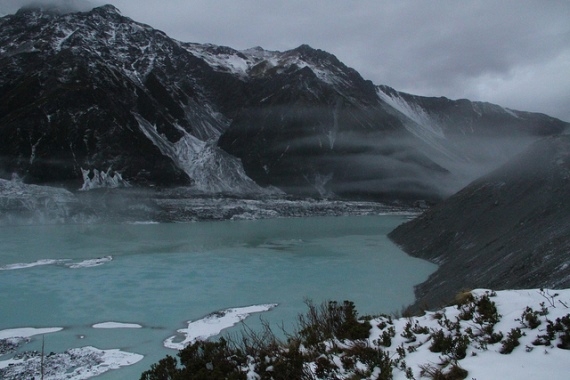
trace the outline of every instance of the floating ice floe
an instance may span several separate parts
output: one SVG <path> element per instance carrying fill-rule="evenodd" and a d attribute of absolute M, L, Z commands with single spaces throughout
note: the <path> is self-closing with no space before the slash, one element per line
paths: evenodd
<path fill-rule="evenodd" d="M 99 323 L 92 325 L 92 328 L 101 329 L 111 329 L 130 328 L 142 328 L 142 326 L 138 324 L 131 323 L 111 322 L 102 322 L 104 323 Z"/>
<path fill-rule="evenodd" d="M 72 269 L 85 268 L 99 266 L 104 264 L 113 260 L 112 256 L 104 256 L 106 257 L 101 257 L 99 258 L 86 260 L 76 263 L 70 264 L 66 264 L 66 266 Z"/>
<path fill-rule="evenodd" d="M 62 265 L 67 267 L 71 269 L 75 269 L 93 267 L 97 266 L 102 265 L 113 260 L 112 256 L 106 256 L 93 259 L 89 259 L 78 262 L 74 262 L 70 259 L 46 259 L 38 260 L 34 262 L 26 263 L 17 263 L 0 266 L 0 271 L 13 270 L 26 269 L 39 266 L 52 265 Z"/>
<path fill-rule="evenodd" d="M 188 321 L 188 328 L 178 330 L 178 332 L 185 335 L 185 339 L 180 342 L 175 342 L 176 336 L 170 337 L 164 341 L 164 346 L 168 348 L 180 350 L 190 344 L 200 340 L 205 340 L 210 337 L 217 335 L 223 330 L 233 326 L 250 316 L 250 314 L 264 312 L 268 311 L 277 306 L 277 304 L 265 304 L 246 307 L 236 308 L 231 308 L 215 312 L 197 321 Z"/>
<path fill-rule="evenodd" d="M 29 263 L 20 263 L 8 264 L 0 267 L 0 271 L 5 270 L 13 270 L 24 269 L 38 266 L 51 265 L 55 265 L 62 264 L 70 259 L 44 259 L 33 262 Z"/>

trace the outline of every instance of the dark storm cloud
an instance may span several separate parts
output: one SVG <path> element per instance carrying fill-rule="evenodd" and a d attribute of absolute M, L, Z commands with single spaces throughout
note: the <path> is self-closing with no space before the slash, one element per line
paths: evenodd
<path fill-rule="evenodd" d="M 570 122 L 570 2 L 565 0 L 551 1 L 533 0 L 426 1 L 330 0 L 301 1 L 225 0 L 212 1 L 200 0 L 91 0 L 94 4 L 113 3 L 125 15 L 155 27 L 182 41 L 219 44 L 241 49 L 257 46 L 275 50 L 287 50 L 304 43 L 330 52 L 377 84 L 387 84 L 399 90 L 423 95 L 488 101 L 515 109 L 543 112 Z M 14 7 L 18 0 L 0 0 L 0 4 Z"/>

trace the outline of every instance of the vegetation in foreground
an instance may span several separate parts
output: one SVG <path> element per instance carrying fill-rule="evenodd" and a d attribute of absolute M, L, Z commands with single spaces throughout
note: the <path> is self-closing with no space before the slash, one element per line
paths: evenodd
<path fill-rule="evenodd" d="M 167 356 L 141 375 L 141 380 L 222 379 L 381 379 L 465 379 L 469 374 L 462 362 L 477 360 L 477 356 L 491 350 L 502 355 L 531 353 L 536 347 L 543 347 L 545 353 L 555 349 L 570 350 L 570 314 L 562 312 L 569 305 L 555 294 L 541 289 L 534 291 L 544 300 L 534 307 L 528 306 L 515 318 L 503 318 L 494 300 L 496 293 L 489 291 L 465 292 L 453 306 L 421 316 L 397 319 L 387 315 L 359 318 L 353 303 L 348 301 L 342 303 L 330 302 L 317 305 L 307 301 L 308 311 L 298 317 L 298 330 L 280 340 L 266 323 L 260 333 L 245 329 L 238 338 L 221 338 L 216 341 L 197 341 L 179 352 L 177 358 Z M 559 317 L 549 318 L 552 314 Z"/>

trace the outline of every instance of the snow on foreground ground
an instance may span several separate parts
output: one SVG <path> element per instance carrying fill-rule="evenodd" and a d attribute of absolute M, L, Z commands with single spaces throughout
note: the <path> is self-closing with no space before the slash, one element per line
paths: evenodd
<path fill-rule="evenodd" d="M 161 361 L 156 368 L 145 372 L 142 378 L 149 379 L 162 371 L 172 371 L 184 378 L 197 370 L 200 376 L 207 376 L 209 370 L 215 378 L 243 376 L 249 380 L 268 378 L 315 379 L 444 379 L 448 380 L 463 379 L 570 379 L 570 290 L 557 291 L 536 289 L 493 292 L 489 290 L 479 289 L 459 294 L 455 305 L 420 316 L 396 319 L 390 316 L 366 317 L 357 322 L 354 306 L 349 300 L 341 304 L 330 302 L 319 307 L 310 304 L 308 313 L 300 318 L 299 331 L 287 337 L 287 342 L 275 341 L 270 332 L 244 337 L 252 345 L 234 346 L 235 341 L 195 342 L 182 352 L 178 369 L 172 358 Z"/>
<path fill-rule="evenodd" d="M 539 289 L 496 291 L 478 289 L 463 294 L 463 304 L 449 307 L 417 317 L 393 319 L 387 315 L 370 320 L 372 328 L 369 340 L 361 343 L 361 347 L 371 347 L 388 355 L 378 355 L 375 360 L 369 356 L 351 356 L 347 354 L 359 351 L 349 349 L 358 343 L 336 340 L 325 342 L 328 352 L 307 365 L 313 373 L 326 373 L 320 378 L 351 378 L 356 374 L 357 378 L 384 379 L 418 379 L 422 378 L 443 379 L 538 379 L 547 378 L 551 380 L 570 379 L 570 290 L 543 290 Z M 454 376 L 441 377 L 451 372 Z"/>
<path fill-rule="evenodd" d="M 462 306 L 452 306 L 436 312 L 429 312 L 420 317 L 402 318 L 393 321 L 396 332 L 389 350 L 397 355 L 397 347 L 402 347 L 406 350 L 402 359 L 413 371 L 414 378 L 420 378 L 422 374 L 427 375 L 433 368 L 438 369 L 441 363 L 450 362 L 442 372 L 448 372 L 455 362 L 468 372 L 466 379 L 536 379 L 548 377 L 550 380 L 570 378 L 570 289 L 562 290 L 543 290 L 537 289 L 525 290 L 493 291 L 477 289 L 471 292 L 475 300 Z M 381 339 L 384 330 L 377 327 L 383 320 L 377 320 L 378 324 L 373 322 L 371 341 Z M 439 347 L 443 350 L 436 353 L 434 336 L 445 336 Z M 394 371 L 394 379 L 406 379 L 405 371 Z M 420 326 L 428 328 L 431 334 L 414 333 L 422 330 Z M 446 352 L 446 338 L 451 338 L 450 351 Z M 462 350 L 462 339 L 466 344 L 464 354 Z M 496 315 L 492 309 L 493 303 L 496 307 Z"/>

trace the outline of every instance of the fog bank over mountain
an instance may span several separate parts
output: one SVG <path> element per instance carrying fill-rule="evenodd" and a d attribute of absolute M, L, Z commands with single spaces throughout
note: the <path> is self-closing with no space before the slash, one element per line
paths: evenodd
<path fill-rule="evenodd" d="M 83 12 L 90 11 L 96 5 L 86 0 L 20 0 L 22 1 L 12 0 L 6 2 L 9 4 L 4 4 L 0 3 L 1 8 L 6 14 L 11 13 L 15 13 L 18 9 L 25 8 L 38 8 L 53 11 L 62 14 L 76 12 Z"/>
<path fill-rule="evenodd" d="M 272 51 L 259 48 L 237 50 L 229 47 L 176 41 L 161 31 L 128 18 L 111 4 L 83 12 L 62 14 L 43 8 L 28 8 L 0 19 L 0 175 L 6 180 L 17 174 L 25 183 L 62 186 L 71 190 L 107 187 L 165 187 L 186 186 L 206 194 L 229 194 L 255 197 L 286 193 L 290 195 L 359 200 L 414 202 L 418 200 L 440 201 L 482 173 L 489 171 L 538 138 L 563 132 L 569 124 L 543 114 L 520 111 L 484 102 L 417 96 L 371 82 L 332 54 L 305 44 L 286 51 Z"/>

